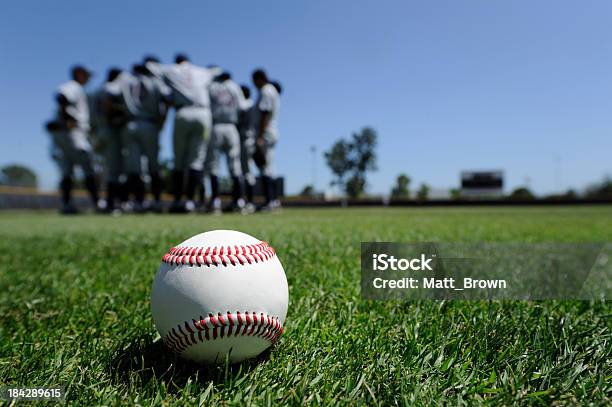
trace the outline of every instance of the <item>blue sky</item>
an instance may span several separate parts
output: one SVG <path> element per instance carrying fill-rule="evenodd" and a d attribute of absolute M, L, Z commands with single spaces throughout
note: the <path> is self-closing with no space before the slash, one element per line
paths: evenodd
<path fill-rule="evenodd" d="M 584 2 L 554 1 L 439 1 L 320 1 L 206 2 L 199 1 L 7 2 L 0 17 L 0 108 L 2 112 L 0 165 L 19 161 L 38 170 L 44 188 L 54 188 L 58 172 L 48 156 L 49 141 L 41 123 L 51 115 L 53 90 L 66 79 L 68 67 L 76 61 L 89 65 L 98 74 L 90 86 L 98 85 L 109 65 L 127 67 L 146 53 L 156 53 L 167 63 L 177 50 L 187 52 L 197 64 L 217 63 L 231 71 L 239 81 L 247 81 L 252 68 L 262 66 L 284 84 L 277 163 L 278 172 L 286 176 L 289 192 L 296 192 L 313 180 L 311 145 L 319 150 L 316 164 L 317 186 L 323 189 L 331 179 L 321 153 L 335 141 L 368 124 L 379 131 L 379 170 L 368 179 L 370 192 L 387 193 L 398 173 L 407 172 L 416 184 L 423 182 L 437 188 L 456 187 L 461 169 L 504 169 L 508 189 L 526 182 L 537 192 L 545 193 L 571 187 L 580 188 L 612 172 L 612 3 L 603 0 Z M 163 156 L 171 156 L 169 125 L 162 136 Z"/>

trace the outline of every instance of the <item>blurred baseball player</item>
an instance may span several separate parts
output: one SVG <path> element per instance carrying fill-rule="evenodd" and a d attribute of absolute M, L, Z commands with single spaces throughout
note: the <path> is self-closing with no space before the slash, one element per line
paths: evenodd
<path fill-rule="evenodd" d="M 161 203 L 162 182 L 159 161 L 160 139 L 160 134 L 165 122 L 167 114 L 170 95 L 170 89 L 165 85 L 163 81 L 146 68 L 146 64 L 150 62 L 155 63 L 159 63 L 159 59 L 152 56 L 147 56 L 144 60 L 144 65 L 138 66 L 137 77 L 141 83 L 141 119 L 144 136 L 140 138 L 141 149 L 147 159 L 149 174 L 151 181 L 151 191 L 154 201 L 152 207 L 153 212 L 161 212 L 162 208 Z"/>
<path fill-rule="evenodd" d="M 104 162 L 107 193 L 106 199 L 108 212 L 120 211 L 116 208 L 117 201 L 125 202 L 125 186 L 122 181 L 123 173 L 123 149 L 121 139 L 122 130 L 127 120 L 120 104 L 108 92 L 108 88 L 121 74 L 120 68 L 110 68 L 107 74 L 106 82 L 96 91 L 91 96 L 91 102 L 90 106 L 92 133 L 97 144 L 97 149 L 102 155 Z"/>
<path fill-rule="evenodd" d="M 56 94 L 57 108 L 57 118 L 47 124 L 47 129 L 52 137 L 54 145 L 54 151 L 53 158 L 57 161 L 62 173 L 60 185 L 62 200 L 61 212 L 65 214 L 77 213 L 76 209 L 72 204 L 71 198 L 74 167 L 79 165 L 85 176 L 85 185 L 90 195 L 91 200 L 96 209 L 101 209 L 105 207 L 105 203 L 98 199 L 98 194 L 92 157 L 92 149 L 88 138 L 90 129 L 90 117 L 88 101 L 84 88 L 91 76 L 90 71 L 83 66 L 77 65 L 71 69 L 72 79 L 60 86 Z"/>
<path fill-rule="evenodd" d="M 195 210 L 194 198 L 196 187 L 201 184 L 207 144 L 211 127 L 211 120 L 210 101 L 208 87 L 214 77 L 220 73 L 219 68 L 203 68 L 192 64 L 186 55 L 178 54 L 175 59 L 175 64 L 165 65 L 150 61 L 145 64 L 146 68 L 158 77 L 162 78 L 171 91 L 170 96 L 171 103 L 176 110 L 173 133 L 174 169 L 172 175 L 174 202 L 170 208 L 171 212 L 190 212 Z M 187 200 L 184 204 L 181 200 L 184 192 Z"/>
<path fill-rule="evenodd" d="M 134 196 L 134 212 L 141 212 L 145 210 L 144 203 L 145 187 L 142 175 L 142 157 L 146 157 L 154 201 L 152 209 L 157 212 L 162 212 L 161 200 L 161 178 L 158 159 L 159 151 L 159 134 L 166 116 L 165 99 L 167 93 L 164 86 L 142 65 L 134 65 L 132 73 L 122 72 L 117 79 L 109 85 L 108 92 L 115 98 L 121 101 L 127 119 L 122 134 L 122 139 L 126 149 L 125 165 L 127 176 L 128 191 Z"/>
<path fill-rule="evenodd" d="M 240 150 L 241 166 L 245 188 L 245 194 L 246 200 L 245 209 L 247 213 L 252 213 L 255 209 L 253 197 L 254 198 L 255 177 L 252 171 L 253 164 L 253 156 L 255 141 L 255 105 L 250 97 L 251 93 L 249 87 L 245 85 L 241 85 L 241 89 L 244 98 L 243 105 L 240 111 L 238 128 L 240 135 Z"/>
<path fill-rule="evenodd" d="M 140 98 L 141 88 L 140 82 L 131 72 L 123 71 L 111 82 L 107 83 L 105 89 L 110 96 L 114 110 L 115 105 L 121 113 L 117 115 L 123 119 L 118 125 L 121 129 L 121 140 L 125 149 L 124 164 L 125 171 L 127 175 L 127 191 L 134 199 L 133 210 L 140 213 L 144 210 L 143 205 L 145 189 L 143 181 L 141 177 L 141 152 L 138 141 L 139 122 L 136 118 L 140 116 L 141 104 Z"/>
<path fill-rule="evenodd" d="M 241 89 L 232 79 L 228 72 L 224 72 L 215 78 L 209 87 L 213 125 L 211 137 L 207 153 L 206 168 L 211 180 L 211 210 L 217 214 L 221 213 L 221 201 L 219 197 L 219 184 L 218 180 L 219 162 L 219 156 L 222 154 L 226 156 L 229 173 L 232 179 L 233 189 L 232 193 L 233 199 L 233 210 L 241 211 L 245 209 L 243 181 L 241 165 L 240 148 L 240 137 L 237 127 L 240 111 L 245 102 Z"/>
<path fill-rule="evenodd" d="M 255 112 L 256 118 L 255 123 L 255 145 L 254 160 L 261 173 L 265 197 L 265 203 L 260 210 L 267 211 L 279 207 L 280 203 L 277 199 L 276 183 L 273 174 L 274 149 L 278 139 L 277 117 L 280 105 L 279 94 L 277 90 L 269 80 L 265 71 L 261 69 L 253 71 L 252 78 L 253 83 L 259 91 L 258 99 L 255 105 Z"/>

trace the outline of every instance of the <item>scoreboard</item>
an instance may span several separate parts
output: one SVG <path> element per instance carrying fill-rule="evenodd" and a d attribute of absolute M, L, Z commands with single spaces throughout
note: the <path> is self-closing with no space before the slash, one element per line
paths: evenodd
<path fill-rule="evenodd" d="M 465 171 L 461 172 L 461 195 L 466 197 L 483 198 L 495 198 L 503 196 L 503 171 L 499 170 L 495 170 L 491 171 Z"/>

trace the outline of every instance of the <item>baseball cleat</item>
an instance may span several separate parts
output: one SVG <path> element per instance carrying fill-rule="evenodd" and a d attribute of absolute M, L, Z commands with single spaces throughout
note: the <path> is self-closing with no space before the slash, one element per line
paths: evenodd
<path fill-rule="evenodd" d="M 185 212 L 190 213 L 192 213 L 196 211 L 196 205 L 194 201 L 190 200 L 189 200 L 184 203 Z"/>
<path fill-rule="evenodd" d="M 60 213 L 64 215 L 72 215 L 77 214 L 79 213 L 78 209 L 71 204 L 66 204 L 60 209 Z"/>
<path fill-rule="evenodd" d="M 211 208 L 211 212 L 212 214 L 217 216 L 222 215 L 223 212 L 222 207 L 222 203 L 220 198 L 216 198 L 212 201 Z"/>
<path fill-rule="evenodd" d="M 256 208 L 254 204 L 249 202 L 249 203 L 246 204 L 244 208 L 244 213 L 247 214 L 252 214 L 256 212 Z"/>
<path fill-rule="evenodd" d="M 178 214 L 182 213 L 186 213 L 185 207 L 183 203 L 181 202 L 174 201 L 171 205 L 169 209 L 169 213 Z"/>
<path fill-rule="evenodd" d="M 156 213 L 163 213 L 164 209 L 163 205 L 160 201 L 156 201 L 152 203 L 151 204 L 149 208 L 151 212 Z"/>
<path fill-rule="evenodd" d="M 266 204 L 259 206 L 257 210 L 258 212 L 267 213 L 272 212 L 273 208 L 274 209 L 271 204 L 272 203 L 267 203 L 269 204 Z"/>

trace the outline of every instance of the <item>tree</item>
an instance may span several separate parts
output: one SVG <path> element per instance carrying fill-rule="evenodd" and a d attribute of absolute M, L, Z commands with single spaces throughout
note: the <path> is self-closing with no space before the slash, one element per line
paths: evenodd
<path fill-rule="evenodd" d="M 365 179 L 358 174 L 355 174 L 350 177 L 346 183 L 346 191 L 348 196 L 353 198 L 357 198 L 362 194 L 365 189 L 365 185 L 366 183 Z"/>
<path fill-rule="evenodd" d="M 365 190 L 367 172 L 376 170 L 376 157 L 375 148 L 377 144 L 377 134 L 375 130 L 369 127 L 365 127 L 358 133 L 354 133 L 350 141 L 341 139 L 336 142 L 329 151 L 325 153 L 325 157 L 327 164 L 336 178 L 332 184 L 342 187 L 349 196 L 355 198 L 360 196 Z M 347 181 L 345 177 L 351 174 L 351 177 Z"/>
<path fill-rule="evenodd" d="M 396 180 L 396 185 L 392 189 L 391 193 L 391 197 L 397 199 L 410 199 L 409 185 L 411 180 L 406 174 L 400 174 Z"/>
<path fill-rule="evenodd" d="M 351 164 L 353 174 L 347 183 L 346 187 L 346 191 L 349 196 L 353 198 L 357 198 L 365 192 L 365 188 L 367 183 L 366 178 L 367 171 L 376 171 L 376 157 L 375 148 L 377 144 L 377 134 L 375 130 L 369 127 L 364 127 L 360 132 L 352 134 L 352 141 L 349 157 Z"/>
<path fill-rule="evenodd" d="M 509 199 L 518 201 L 533 200 L 535 199 L 535 196 L 528 188 L 524 187 L 518 187 L 510 194 Z"/>
<path fill-rule="evenodd" d="M 336 142 L 329 151 L 324 153 L 326 162 L 335 178 L 332 184 L 344 189 L 345 187 L 344 180 L 346 176 L 351 169 L 351 163 L 349 156 L 351 145 L 346 141 L 342 139 Z"/>
<path fill-rule="evenodd" d="M 421 201 L 425 201 L 428 199 L 429 195 L 430 187 L 424 183 L 422 183 L 418 191 L 417 192 L 417 200 Z"/>
<path fill-rule="evenodd" d="M 588 187 L 584 196 L 589 199 L 612 199 L 612 178 L 606 177 L 601 183 Z"/>
<path fill-rule="evenodd" d="M 354 133 L 352 137 L 351 152 L 350 157 L 352 161 L 354 173 L 364 179 L 367 171 L 374 171 L 377 169 L 376 164 L 376 157 L 375 148 L 377 144 L 377 134 L 375 130 L 369 127 L 364 127 L 360 133 Z"/>
<path fill-rule="evenodd" d="M 37 176 L 35 172 L 26 166 L 16 164 L 4 166 L 0 171 L 0 184 L 10 186 L 37 188 Z"/>
<path fill-rule="evenodd" d="M 564 195 L 563 195 L 565 199 L 573 200 L 578 199 L 578 195 L 576 191 L 570 188 L 570 189 L 567 190 Z"/>
<path fill-rule="evenodd" d="M 312 185 L 306 185 L 302 190 L 299 195 L 303 197 L 314 197 L 315 193 L 314 189 Z"/>
<path fill-rule="evenodd" d="M 572 189 L 568 189 L 565 193 L 552 194 L 544 197 L 544 199 L 551 200 L 575 200 L 579 198 L 579 197 L 576 191 Z"/>
<path fill-rule="evenodd" d="M 450 196 L 452 200 L 460 200 L 461 198 L 461 190 L 457 188 L 454 188 L 450 190 Z"/>

